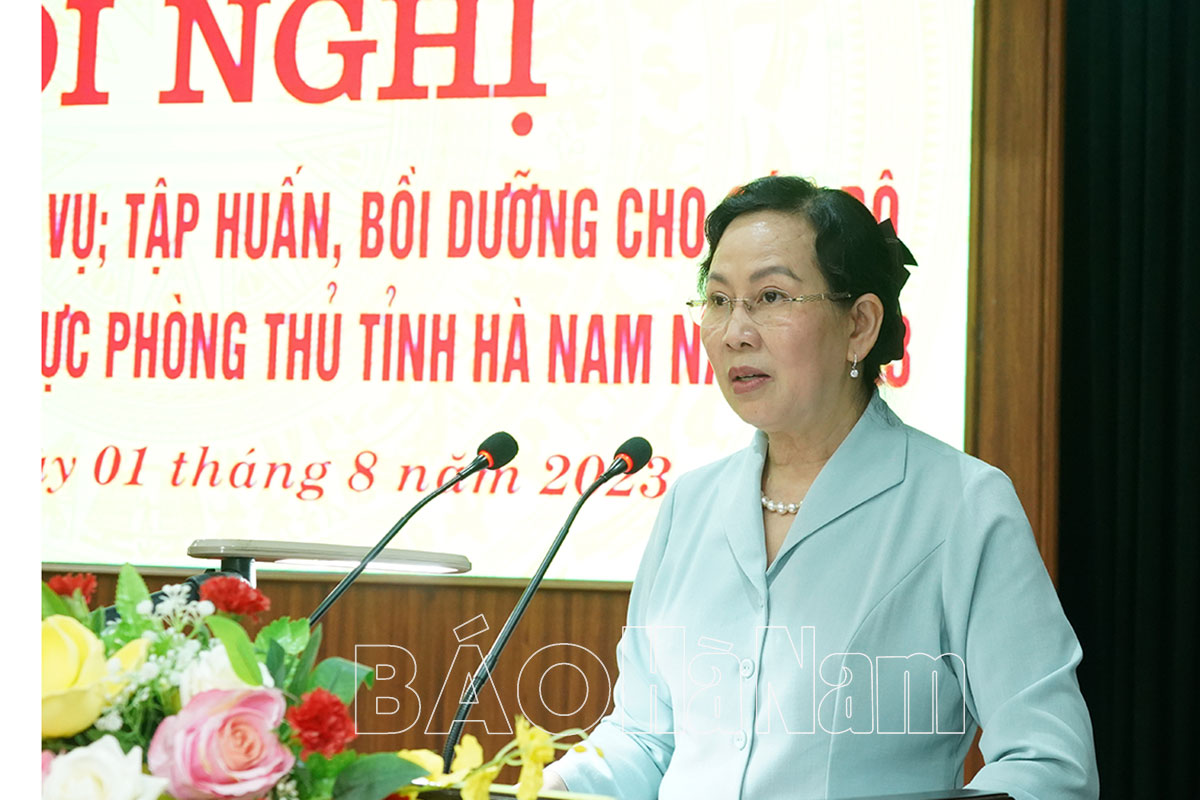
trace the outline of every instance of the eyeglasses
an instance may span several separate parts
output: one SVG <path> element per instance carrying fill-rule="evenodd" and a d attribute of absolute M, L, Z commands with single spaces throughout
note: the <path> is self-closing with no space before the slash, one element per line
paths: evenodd
<path fill-rule="evenodd" d="M 793 303 L 800 303 L 849 299 L 852 295 L 848 292 L 826 292 L 815 294 L 792 296 L 778 289 L 764 289 L 754 298 L 731 297 L 719 292 L 712 292 L 705 298 L 686 301 L 693 322 L 705 329 L 723 328 L 729 321 L 737 304 L 743 305 L 751 321 L 762 328 L 787 323 Z"/>

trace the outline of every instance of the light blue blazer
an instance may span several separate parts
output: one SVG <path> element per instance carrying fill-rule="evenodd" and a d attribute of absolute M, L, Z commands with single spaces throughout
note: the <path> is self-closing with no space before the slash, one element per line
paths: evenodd
<path fill-rule="evenodd" d="M 591 734 L 605 756 L 572 752 L 552 766 L 571 790 L 630 798 L 831 798 L 960 787 L 963 759 L 979 726 L 985 765 L 969 787 L 1006 791 L 1018 800 L 1068 800 L 1099 796 L 1090 719 L 1075 676 L 1082 651 L 1061 607 L 1012 484 L 1002 472 L 907 426 L 876 396 L 812 485 L 774 562 L 767 568 L 759 492 L 767 439 L 759 432 L 749 448 L 682 476 L 665 497 L 632 590 L 626 629 L 619 645 L 615 709 Z"/>

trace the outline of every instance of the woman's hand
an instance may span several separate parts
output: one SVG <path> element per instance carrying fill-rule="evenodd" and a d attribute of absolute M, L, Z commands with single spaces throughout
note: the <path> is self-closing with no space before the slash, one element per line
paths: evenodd
<path fill-rule="evenodd" d="M 543 785 L 541 789 L 553 791 L 568 791 L 567 787 L 561 777 L 556 773 L 549 769 L 543 771 Z"/>

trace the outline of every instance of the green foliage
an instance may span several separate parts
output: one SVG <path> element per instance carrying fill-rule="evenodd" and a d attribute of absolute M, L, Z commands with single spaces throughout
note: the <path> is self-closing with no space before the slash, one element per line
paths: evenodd
<path fill-rule="evenodd" d="M 305 762 L 299 762 L 294 773 L 301 800 L 331 800 L 334 787 L 339 773 L 359 757 L 353 750 L 347 750 L 329 759 L 318 753 L 311 754 Z"/>
<path fill-rule="evenodd" d="M 66 598 L 66 604 L 71 615 L 87 627 L 91 613 L 87 603 L 80 590 L 77 588 L 72 592 L 71 596 Z"/>
<path fill-rule="evenodd" d="M 303 618 L 295 620 L 282 617 L 265 626 L 256 637 L 254 647 L 259 656 L 265 663 L 275 685 L 281 689 L 289 686 L 293 677 L 293 671 L 297 666 L 297 659 L 306 651 L 312 639 L 308 620 Z"/>
<path fill-rule="evenodd" d="M 167 706 L 168 701 L 157 692 L 151 692 L 148 698 L 142 703 L 128 703 L 121 709 L 122 719 L 121 728 L 113 734 L 121 745 L 126 753 L 134 746 L 141 747 L 144 755 L 155 732 L 165 717 L 171 713 Z M 98 738 L 105 734 L 93 728 Z"/>
<path fill-rule="evenodd" d="M 150 630 L 161 630 L 161 624 L 151 617 L 139 615 L 136 610 L 140 603 L 150 599 L 150 594 L 143 580 L 132 565 L 126 563 L 121 568 L 118 576 L 115 600 L 115 607 L 121 618 L 116 626 L 105 630 L 101 637 L 109 655 L 125 644 L 140 637 L 143 632 Z"/>
<path fill-rule="evenodd" d="M 234 673 L 250 686 L 262 686 L 262 677 L 255 651 L 248 636 L 239 624 L 228 618 L 214 615 L 207 618 L 206 622 L 211 631 L 224 645 Z"/>
<path fill-rule="evenodd" d="M 331 657 L 320 662 L 309 678 L 305 691 L 310 691 L 315 688 L 322 687 L 334 694 L 345 704 L 350 705 L 360 685 L 365 682 L 369 688 L 373 686 L 374 674 L 372 670 L 361 664 L 338 657 Z"/>
<path fill-rule="evenodd" d="M 429 774 L 425 769 L 394 754 L 382 753 L 363 756 L 342 770 L 335 781 L 333 794 L 340 800 L 382 800 L 402 786 L 408 785 L 415 779 Z"/>
<path fill-rule="evenodd" d="M 99 636 L 103 630 L 105 619 L 105 613 L 103 609 L 97 608 L 90 613 L 84 624 L 91 629 L 93 633 Z"/>
<path fill-rule="evenodd" d="M 95 613 L 89 610 L 87 602 L 78 588 L 74 590 L 71 596 L 63 597 L 50 588 L 47 583 L 42 582 L 41 598 L 42 616 L 43 620 L 52 615 L 60 615 L 72 617 L 96 633 L 100 630 L 92 624 Z"/>
<path fill-rule="evenodd" d="M 52 615 L 59 615 L 72 616 L 64 599 L 50 588 L 47 583 L 42 582 L 41 599 L 41 617 L 43 620 Z"/>
<path fill-rule="evenodd" d="M 291 677 L 287 687 L 287 692 L 297 698 L 307 690 L 309 673 L 313 670 L 322 636 L 322 630 L 319 626 L 311 630 L 311 636 L 302 653 L 294 672 L 291 673 Z"/>
<path fill-rule="evenodd" d="M 131 619 L 137 616 L 136 608 L 142 601 L 150 599 L 150 594 L 144 581 L 131 564 L 127 563 L 121 567 L 118 576 L 115 599 L 115 607 L 123 619 Z"/>
<path fill-rule="evenodd" d="M 284 650 L 277 641 L 273 640 L 269 642 L 269 648 L 266 655 L 265 664 L 270 675 L 274 686 L 279 687 L 286 685 L 288 668 L 287 656 Z"/>
<path fill-rule="evenodd" d="M 277 642 L 288 655 L 299 656 L 307 645 L 310 638 L 310 627 L 307 619 L 303 618 L 294 620 L 284 617 L 275 620 L 260 630 L 254 642 L 255 648 L 260 654 L 265 656 L 268 652 L 270 642 Z"/>

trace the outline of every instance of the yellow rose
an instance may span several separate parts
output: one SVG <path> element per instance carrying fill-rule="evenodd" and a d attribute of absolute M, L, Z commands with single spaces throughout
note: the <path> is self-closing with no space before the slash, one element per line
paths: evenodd
<path fill-rule="evenodd" d="M 74 618 L 63 615 L 52 615 L 42 621 L 42 738 L 71 736 L 86 729 L 99 717 L 105 701 L 107 668 L 103 645 L 93 633 Z"/>

